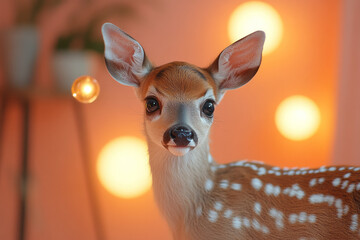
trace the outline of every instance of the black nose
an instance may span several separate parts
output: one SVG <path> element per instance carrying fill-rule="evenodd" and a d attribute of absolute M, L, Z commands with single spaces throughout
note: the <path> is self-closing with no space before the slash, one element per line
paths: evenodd
<path fill-rule="evenodd" d="M 193 130 L 189 127 L 184 125 L 175 125 L 167 130 L 164 135 L 164 143 L 168 144 L 167 143 L 172 139 L 175 142 L 176 146 L 180 147 L 184 147 L 187 146 L 193 139 L 196 143 L 196 135 Z"/>

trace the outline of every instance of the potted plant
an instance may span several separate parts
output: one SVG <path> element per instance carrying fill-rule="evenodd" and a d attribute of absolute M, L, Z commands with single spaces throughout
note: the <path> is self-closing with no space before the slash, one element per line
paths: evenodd
<path fill-rule="evenodd" d="M 14 88 L 27 88 L 31 83 L 39 47 L 39 43 L 40 39 L 38 30 L 36 25 L 37 25 L 39 17 L 43 11 L 56 7 L 61 1 L 59 0 L 35 0 L 29 3 L 29 2 L 19 0 L 14 1 L 16 10 L 14 27 L 6 30 L 1 33 L 1 43 L 4 62 L 5 66 L 5 70 L 10 86 Z"/>
<path fill-rule="evenodd" d="M 104 47 L 100 32 L 100 28 L 105 19 L 112 15 L 123 17 L 129 17 L 134 15 L 134 11 L 131 6 L 124 4 L 117 4 L 98 9 L 93 17 L 84 24 L 76 24 L 82 21 L 78 21 L 78 9 L 76 9 L 72 17 L 68 19 L 70 22 L 75 24 L 69 24 L 70 28 L 59 36 L 56 43 L 53 59 L 53 69 L 55 80 L 55 84 L 58 91 L 63 92 L 69 92 L 72 84 L 75 79 L 83 75 L 91 75 L 96 61 L 96 55 L 104 53 Z"/>

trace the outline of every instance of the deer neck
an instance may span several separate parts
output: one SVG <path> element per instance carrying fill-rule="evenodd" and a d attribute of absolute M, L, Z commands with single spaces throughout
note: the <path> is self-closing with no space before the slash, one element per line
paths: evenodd
<path fill-rule="evenodd" d="M 213 179 L 213 172 L 211 171 L 212 159 L 209 150 L 208 140 L 183 156 L 175 156 L 165 149 L 153 143 L 148 138 L 149 158 L 153 181 L 153 188 L 155 197 L 160 209 L 169 222 L 171 227 L 177 228 L 188 220 L 192 219 L 196 212 L 197 207 L 204 201 L 206 193 L 205 186 L 205 182 Z"/>

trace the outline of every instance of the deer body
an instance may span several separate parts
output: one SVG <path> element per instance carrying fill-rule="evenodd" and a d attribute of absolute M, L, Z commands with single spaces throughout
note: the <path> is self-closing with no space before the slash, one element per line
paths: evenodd
<path fill-rule="evenodd" d="M 153 179 L 154 195 L 161 211 L 167 221 L 175 239 L 188 240 L 217 239 L 222 240 L 231 239 L 360 239 L 360 168 L 350 167 L 324 167 L 317 169 L 282 169 L 258 163 L 242 161 L 219 166 L 212 158 L 209 151 L 209 134 L 215 106 L 220 102 L 226 90 L 237 88 L 249 81 L 255 74 L 260 64 L 262 48 L 265 36 L 262 32 L 256 32 L 226 48 L 208 68 L 200 68 L 184 62 L 175 62 L 156 67 L 152 66 L 140 44 L 112 24 L 104 24 L 103 30 L 106 63 L 110 73 L 116 80 L 125 85 L 135 86 L 138 97 L 145 105 L 144 125 L 149 149 L 149 158 Z"/>

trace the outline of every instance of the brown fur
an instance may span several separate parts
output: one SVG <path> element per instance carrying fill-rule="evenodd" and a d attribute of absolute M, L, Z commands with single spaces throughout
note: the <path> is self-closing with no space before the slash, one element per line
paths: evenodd
<path fill-rule="evenodd" d="M 183 99 L 192 100 L 197 99 L 204 95 L 208 89 L 217 89 L 215 82 L 211 77 L 208 72 L 202 69 L 190 64 L 182 62 L 173 62 L 161 66 L 154 69 L 151 73 L 143 82 L 141 86 L 141 92 L 143 97 L 148 90 L 150 85 L 152 85 L 167 97 L 173 99 Z M 190 69 L 194 69 L 202 74 L 206 79 L 199 77 L 199 74 Z M 161 76 L 157 78 L 158 72 L 161 72 Z M 215 91 L 215 97 L 217 97 L 216 93 Z"/>

